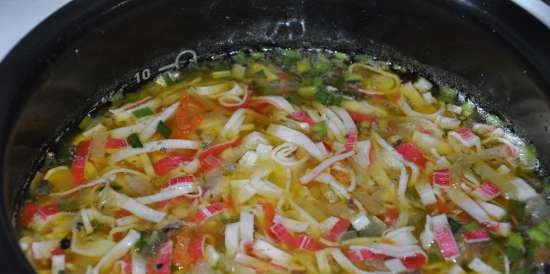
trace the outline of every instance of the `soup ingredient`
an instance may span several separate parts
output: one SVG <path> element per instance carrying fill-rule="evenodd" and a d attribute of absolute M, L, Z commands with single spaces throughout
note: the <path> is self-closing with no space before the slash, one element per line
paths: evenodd
<path fill-rule="evenodd" d="M 41 273 L 159 273 L 534 273 L 540 265 L 550 259 L 550 223 L 539 213 L 549 212 L 545 201 L 533 186 L 538 180 L 533 171 L 538 164 L 534 148 L 510 133 L 495 115 L 479 121 L 472 120 L 477 109 L 471 100 L 458 102 L 457 90 L 431 83 L 428 79 L 392 70 L 388 63 L 342 54 L 283 50 L 272 52 L 239 52 L 230 59 L 206 62 L 194 68 L 163 74 L 137 92 L 126 94 L 97 116 L 87 115 L 79 125 L 80 129 L 66 145 L 75 145 L 70 161 L 49 161 L 66 165 L 46 165 L 36 176 L 19 216 L 21 246 L 35 269 Z"/>

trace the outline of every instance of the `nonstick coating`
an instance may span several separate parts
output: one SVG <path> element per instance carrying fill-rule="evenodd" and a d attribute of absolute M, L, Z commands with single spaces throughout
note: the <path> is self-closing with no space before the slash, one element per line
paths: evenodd
<path fill-rule="evenodd" d="M 76 0 L 53 15 L 22 40 L 0 65 L 0 88 L 2 93 L 0 104 L 0 165 L 2 169 L 0 223 L 0 273 L 33 273 L 19 249 L 13 227 L 13 216 L 17 209 L 17 202 L 33 170 L 40 162 L 40 155 L 55 143 L 61 133 L 96 105 L 105 94 L 121 89 L 130 90 L 137 85 L 135 73 L 153 76 L 160 67 L 173 63 L 174 58 L 182 49 L 194 49 L 201 56 L 224 53 L 244 47 L 252 48 L 273 47 L 325 48 L 369 53 L 405 66 L 436 81 L 450 84 L 513 124 L 514 131 L 534 142 L 541 156 L 550 155 L 548 127 L 550 123 L 549 87 L 550 81 L 550 31 L 528 14 L 509 1 L 495 0 L 480 1 L 472 0 L 301 0 L 205 0 L 201 1 L 161 0 L 94 1 Z M 550 166 L 548 160 L 543 156 L 544 166 Z"/>

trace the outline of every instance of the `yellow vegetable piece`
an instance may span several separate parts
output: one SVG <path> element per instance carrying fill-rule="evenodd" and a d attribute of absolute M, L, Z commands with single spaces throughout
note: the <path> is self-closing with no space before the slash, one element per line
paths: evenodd
<path fill-rule="evenodd" d="M 91 162 L 87 161 L 85 165 L 85 167 L 84 174 L 86 179 L 89 180 L 93 179 L 93 178 L 97 177 L 97 170 L 95 166 Z"/>
<path fill-rule="evenodd" d="M 391 95 L 396 94 L 399 90 L 400 80 L 398 76 L 396 75 L 382 70 L 365 64 L 356 63 L 350 66 L 348 70 L 349 72 L 360 75 L 362 78 L 362 85 L 365 90 L 372 91 L 378 91 L 383 92 L 387 95 Z"/>
<path fill-rule="evenodd" d="M 451 147 L 448 143 L 444 142 L 439 142 L 436 148 L 438 153 L 444 155 L 446 155 L 452 152 L 452 148 Z"/>
<path fill-rule="evenodd" d="M 371 177 L 377 184 L 385 189 L 384 197 L 382 197 L 384 200 L 389 201 L 395 200 L 395 190 L 396 186 L 392 182 L 388 175 L 386 173 L 382 168 L 379 163 L 373 163 L 369 168 L 369 173 Z"/>
<path fill-rule="evenodd" d="M 87 137 L 81 134 L 79 134 L 75 136 L 72 141 L 72 144 L 76 146 L 77 145 L 82 141 L 86 139 Z"/>
<path fill-rule="evenodd" d="M 417 90 L 410 83 L 406 83 L 408 84 L 403 85 L 402 84 L 400 89 L 403 95 L 407 98 L 414 110 L 415 110 L 422 113 L 432 113 L 436 111 L 436 109 L 425 101 Z"/>
<path fill-rule="evenodd" d="M 51 183 L 52 188 L 52 192 L 61 192 L 69 189 L 73 187 L 73 180 L 72 175 L 70 169 L 66 166 L 59 166 L 49 170 L 44 177 L 44 179 Z"/>
<path fill-rule="evenodd" d="M 349 111 L 357 112 L 370 115 L 374 115 L 382 117 L 386 117 L 389 113 L 384 109 L 380 107 L 368 104 L 366 101 L 347 100 L 343 100 L 342 104 L 341 105 L 342 107 Z"/>

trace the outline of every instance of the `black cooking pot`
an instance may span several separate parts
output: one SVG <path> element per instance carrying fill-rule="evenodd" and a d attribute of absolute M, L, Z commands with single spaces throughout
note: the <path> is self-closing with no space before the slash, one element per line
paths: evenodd
<path fill-rule="evenodd" d="M 24 38 L 0 65 L 0 87 L 3 97 L 0 103 L 0 147 L 2 179 L 0 193 L 2 200 L 0 212 L 0 273 L 31 273 L 32 269 L 19 249 L 14 228 L 14 214 L 29 177 L 40 162 L 42 153 L 55 144 L 64 130 L 101 102 L 103 96 L 121 89 L 129 90 L 157 74 L 159 70 L 185 65 L 185 54 L 175 63 L 174 58 L 184 49 L 193 49 L 201 56 L 210 56 L 241 48 L 283 47 L 322 48 L 369 53 L 405 66 L 438 82 L 446 82 L 513 124 L 515 131 L 535 143 L 541 156 L 550 155 L 548 126 L 550 122 L 550 30 L 510 1 L 494 0 L 349 0 L 344 1 L 328 0 L 213 0 L 193 1 L 171 0 L 105 0 L 85 1 L 74 1 L 54 14 Z M 550 163 L 542 157 L 546 167 Z"/>

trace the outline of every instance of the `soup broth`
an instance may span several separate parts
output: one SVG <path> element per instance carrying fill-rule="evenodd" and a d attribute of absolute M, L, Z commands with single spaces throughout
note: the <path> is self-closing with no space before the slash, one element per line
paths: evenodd
<path fill-rule="evenodd" d="M 481 110 L 468 99 L 458 99 L 457 91 L 368 56 L 318 51 L 277 50 L 268 52 L 240 51 L 225 59 L 203 61 L 184 70 L 163 73 L 137 91 L 113 97 L 110 106 L 82 119 L 79 131 L 68 139 L 62 148 L 50 155 L 33 179 L 19 216 L 21 246 L 37 273 L 380 273 L 535 273 L 550 257 L 550 221 L 544 220 L 549 213 L 538 178 L 533 174 L 538 164 L 533 147 L 510 133 L 495 115 L 480 115 Z"/>

